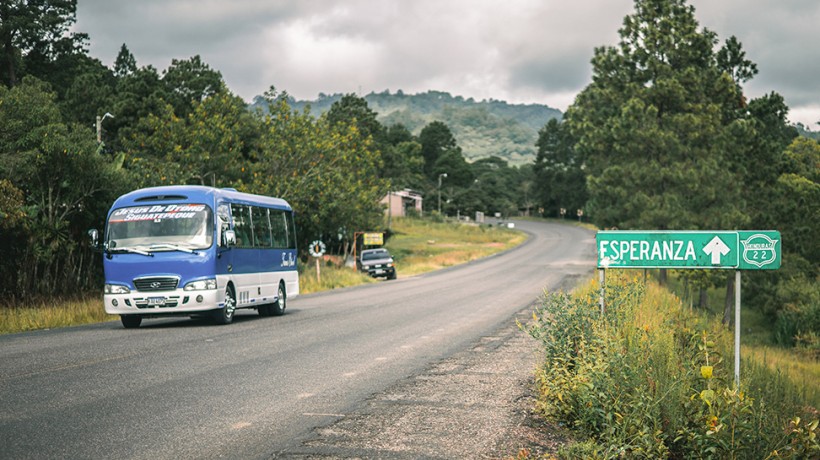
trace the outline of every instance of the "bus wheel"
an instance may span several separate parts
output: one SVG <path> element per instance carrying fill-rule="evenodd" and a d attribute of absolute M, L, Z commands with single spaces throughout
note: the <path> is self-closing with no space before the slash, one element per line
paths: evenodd
<path fill-rule="evenodd" d="M 213 318 L 217 324 L 230 324 L 233 319 L 236 307 L 236 300 L 232 289 L 230 286 L 226 288 L 224 307 L 213 312 Z"/>
<path fill-rule="evenodd" d="M 280 316 L 284 314 L 286 307 L 286 292 L 284 284 L 280 282 L 277 295 L 277 301 L 269 306 L 268 307 L 271 315 L 276 316 Z"/>
<path fill-rule="evenodd" d="M 140 315 L 120 315 L 122 324 L 126 328 L 137 328 L 141 325 L 142 318 Z"/>

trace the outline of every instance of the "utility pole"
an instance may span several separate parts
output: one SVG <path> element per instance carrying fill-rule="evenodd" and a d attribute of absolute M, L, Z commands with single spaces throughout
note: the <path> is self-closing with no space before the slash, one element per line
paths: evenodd
<path fill-rule="evenodd" d="M 441 195 L 442 177 L 446 178 L 447 177 L 447 173 L 446 172 L 438 175 L 438 213 L 441 214 Z"/>

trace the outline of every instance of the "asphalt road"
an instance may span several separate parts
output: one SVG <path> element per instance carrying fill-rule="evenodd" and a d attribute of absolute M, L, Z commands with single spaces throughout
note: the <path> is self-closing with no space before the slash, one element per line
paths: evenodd
<path fill-rule="evenodd" d="M 118 321 L 92 325 L 0 337 L 0 458 L 268 458 L 298 447 L 316 427 L 327 425 L 394 383 L 456 353 L 529 306 L 546 290 L 567 287 L 594 267 L 593 232 L 576 227 L 549 223 L 517 222 L 517 226 L 533 235 L 527 243 L 509 252 L 466 265 L 416 277 L 401 278 L 397 280 L 291 299 L 284 317 L 262 318 L 252 311 L 239 311 L 233 325 L 221 326 L 179 318 L 146 320 L 138 330 L 124 330 Z"/>

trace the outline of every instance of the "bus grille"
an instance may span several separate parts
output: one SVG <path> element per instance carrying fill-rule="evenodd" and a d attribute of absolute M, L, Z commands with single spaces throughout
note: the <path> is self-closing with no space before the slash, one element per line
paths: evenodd
<path fill-rule="evenodd" d="M 151 278 L 142 278 L 134 280 L 134 284 L 137 290 L 144 292 L 175 290 L 178 285 L 179 279 L 174 277 L 155 277 Z"/>

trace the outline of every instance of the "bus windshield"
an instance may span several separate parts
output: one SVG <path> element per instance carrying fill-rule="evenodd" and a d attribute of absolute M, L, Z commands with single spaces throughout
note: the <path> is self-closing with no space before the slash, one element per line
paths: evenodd
<path fill-rule="evenodd" d="M 120 208 L 112 212 L 107 224 L 107 248 L 111 251 L 166 251 L 181 250 L 187 252 L 197 249 L 206 249 L 212 245 L 213 235 L 213 220 L 211 208 L 204 204 L 189 204 L 166 204 Z"/>

